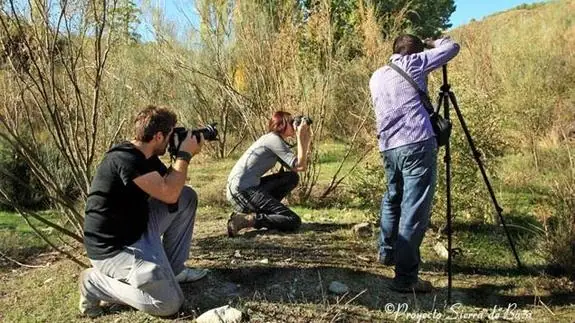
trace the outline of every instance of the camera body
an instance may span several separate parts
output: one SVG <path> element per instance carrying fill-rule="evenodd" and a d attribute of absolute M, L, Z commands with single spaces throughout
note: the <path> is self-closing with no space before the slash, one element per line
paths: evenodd
<path fill-rule="evenodd" d="M 203 128 L 195 129 L 189 129 L 182 127 L 175 127 L 169 139 L 168 144 L 168 153 L 173 157 L 176 155 L 182 142 L 184 141 L 188 134 L 190 130 L 192 135 L 196 136 L 196 140 L 199 142 L 201 139 L 200 134 L 203 134 L 203 138 L 207 141 L 213 141 L 217 140 L 218 132 L 216 127 L 217 123 L 212 123 L 207 125 Z"/>
<path fill-rule="evenodd" d="M 301 122 L 305 120 L 308 125 L 310 125 L 314 122 L 313 121 L 309 116 L 305 116 L 301 115 L 293 118 L 293 125 L 294 129 L 298 127 L 301 123 Z"/>

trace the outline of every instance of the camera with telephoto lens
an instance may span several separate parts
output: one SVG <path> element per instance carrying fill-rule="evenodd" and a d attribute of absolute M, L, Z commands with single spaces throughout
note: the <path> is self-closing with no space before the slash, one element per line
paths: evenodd
<path fill-rule="evenodd" d="M 174 159 L 182 143 L 188 135 L 188 131 L 191 131 L 191 135 L 194 135 L 199 143 L 201 139 L 200 134 L 203 134 L 203 138 L 207 141 L 213 141 L 217 140 L 218 132 L 216 128 L 217 123 L 211 123 L 203 128 L 197 129 L 187 129 L 183 127 L 175 127 L 169 139 L 168 146 L 168 152 Z"/>
<path fill-rule="evenodd" d="M 293 118 L 293 124 L 294 128 L 296 128 L 300 125 L 302 121 L 306 121 L 307 124 L 310 125 L 314 122 L 313 121 L 310 117 L 301 115 Z"/>

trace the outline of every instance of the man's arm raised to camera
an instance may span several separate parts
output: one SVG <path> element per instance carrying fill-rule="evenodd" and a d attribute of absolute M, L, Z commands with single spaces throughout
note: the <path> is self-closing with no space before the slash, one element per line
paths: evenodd
<path fill-rule="evenodd" d="M 430 49 L 418 54 L 423 57 L 424 66 L 423 67 L 423 72 L 428 73 L 433 70 L 445 64 L 453 58 L 459 53 L 460 48 L 459 44 L 455 42 L 449 37 L 444 37 L 436 40 L 426 39 L 424 42 L 425 46 Z"/>
<path fill-rule="evenodd" d="M 305 171 L 307 168 L 307 156 L 311 140 L 311 130 L 308 125 L 304 119 L 300 125 L 299 125 L 296 133 L 297 139 L 297 161 L 293 169 L 294 171 L 299 172 Z"/>
<path fill-rule="evenodd" d="M 172 204 L 177 202 L 182 189 L 185 184 L 189 162 L 183 159 L 177 158 L 168 174 L 164 178 L 157 172 L 151 172 L 138 177 L 133 180 L 135 184 L 152 197 L 168 204 Z M 186 152 L 195 155 L 200 152 L 203 141 L 201 138 L 199 144 L 194 136 L 189 135 L 181 144 L 180 151 Z"/>

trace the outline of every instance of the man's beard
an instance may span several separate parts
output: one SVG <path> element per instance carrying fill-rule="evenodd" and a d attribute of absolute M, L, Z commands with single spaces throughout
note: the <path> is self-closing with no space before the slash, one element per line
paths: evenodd
<path fill-rule="evenodd" d="M 162 146 L 161 147 L 157 147 L 154 152 L 155 155 L 160 156 L 164 155 L 166 153 L 168 144 L 167 139 L 166 142 L 162 144 Z"/>

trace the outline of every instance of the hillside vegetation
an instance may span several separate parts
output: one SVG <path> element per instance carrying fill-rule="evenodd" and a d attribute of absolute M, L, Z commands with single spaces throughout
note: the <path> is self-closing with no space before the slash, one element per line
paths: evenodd
<path fill-rule="evenodd" d="M 363 240 L 350 234 L 352 224 L 367 221 L 377 227 L 379 205 L 385 183 L 374 132 L 374 118 L 367 84 L 373 71 L 388 61 L 394 36 L 401 31 L 428 32 L 430 26 L 418 26 L 413 18 L 423 0 L 385 15 L 365 1 L 317 0 L 306 15 L 286 1 L 240 1 L 196 0 L 201 24 L 174 27 L 159 11 L 135 8 L 130 1 L 106 2 L 100 9 L 71 6 L 57 29 L 47 16 L 58 16 L 59 8 L 30 9 L 27 15 L 14 15 L 5 1 L 0 17 L 0 34 L 5 51 L 0 58 L 0 207 L 0 280 L 7 283 L 0 288 L 0 320 L 17 321 L 76 320 L 76 280 L 80 265 L 88 263 L 81 246 L 84 203 L 94 171 L 107 147 L 122 138 L 130 138 L 132 113 L 150 103 L 172 107 L 182 124 L 196 128 L 213 121 L 219 122 L 220 140 L 205 145 L 201 155 L 195 157 L 188 181 L 199 193 L 201 204 L 191 257 L 192 265 L 211 268 L 209 280 L 184 290 L 188 300 L 180 319 L 193 318 L 198 312 L 231 302 L 252 314 L 253 321 L 370 321 L 395 319 L 383 308 L 388 302 L 409 304 L 410 313 L 428 313 L 435 309 L 446 310 L 445 263 L 432 251 L 436 242 L 445 242 L 445 194 L 443 150 L 439 158 L 440 172 L 431 228 L 423 244 L 423 276 L 439 287 L 437 292 L 422 298 L 391 293 L 384 286 L 394 272 L 375 263 L 375 235 Z M 573 156 L 575 137 L 575 0 L 564 0 L 517 7 L 445 32 L 461 44 L 461 53 L 448 67 L 448 80 L 485 167 L 526 270 L 518 270 L 477 165 L 453 109 L 450 114 L 456 125 L 451 142 L 454 239 L 461 252 L 455 260 L 455 297 L 470 313 L 515 303 L 538 321 L 568 321 L 572 315 L 575 263 L 575 167 Z M 245 147 L 264 132 L 268 116 L 277 109 L 313 117 L 314 140 L 310 166 L 296 192 L 287 199 L 307 223 L 299 234 L 252 233 L 231 241 L 224 236 L 228 210 L 223 191 L 227 174 Z M 155 41 L 141 42 L 133 27 L 140 9 L 153 18 Z M 339 298 L 326 292 L 330 280 L 344 280 L 354 293 Z M 141 313 L 127 312 L 103 318 L 123 322 L 151 320 Z M 431 98 L 437 96 L 442 79 L 440 70 L 429 77 Z M 439 1 L 443 12 L 449 12 L 449 1 Z M 34 270 L 22 264 L 50 265 Z M 48 247 L 62 254 L 46 253 Z"/>

